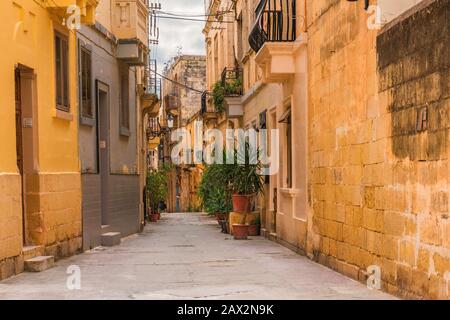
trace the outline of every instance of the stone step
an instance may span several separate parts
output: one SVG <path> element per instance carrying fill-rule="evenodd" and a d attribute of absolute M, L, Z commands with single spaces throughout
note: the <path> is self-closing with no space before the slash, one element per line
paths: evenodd
<path fill-rule="evenodd" d="M 111 225 L 102 225 L 101 228 L 101 233 L 103 234 L 111 232 L 114 232 L 115 230 L 114 231 Z"/>
<path fill-rule="evenodd" d="M 118 245 L 120 245 L 121 241 L 121 233 L 119 232 L 107 232 L 109 233 L 104 233 L 101 238 L 102 240 L 102 246 L 106 247 L 110 247 Z"/>
<path fill-rule="evenodd" d="M 45 248 L 42 246 L 25 246 L 24 248 L 23 246 L 22 253 L 23 259 L 24 261 L 40 256 L 44 255 L 45 251 Z"/>
<path fill-rule="evenodd" d="M 38 256 L 31 259 L 26 260 L 24 261 L 24 265 L 25 271 L 32 272 L 41 272 L 51 268 L 54 266 L 54 257 L 52 256 Z"/>

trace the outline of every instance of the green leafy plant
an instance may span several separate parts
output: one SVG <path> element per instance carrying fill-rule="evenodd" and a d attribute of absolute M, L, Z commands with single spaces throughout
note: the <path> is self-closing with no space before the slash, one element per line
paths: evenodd
<path fill-rule="evenodd" d="M 231 202 L 231 197 L 229 192 L 227 188 L 227 183 L 224 182 L 223 179 L 217 179 L 219 176 L 219 172 L 224 169 L 223 165 L 215 164 L 206 167 L 206 168 L 202 176 L 202 179 L 198 190 L 198 194 L 202 202 L 203 207 L 206 212 L 212 215 L 218 213 L 226 213 L 230 212 L 232 207 Z"/>
<path fill-rule="evenodd" d="M 252 150 L 248 142 L 243 145 L 234 149 L 230 156 L 234 157 L 233 161 L 226 161 L 227 157 L 227 153 L 225 150 L 223 156 L 224 164 L 214 164 L 207 166 L 203 174 L 198 193 L 203 205 L 205 211 L 210 214 L 231 212 L 232 206 L 232 194 L 249 195 L 253 195 L 263 191 L 264 187 L 264 181 L 260 173 L 262 166 L 258 156 L 259 150 Z"/>
<path fill-rule="evenodd" d="M 222 186 L 215 186 L 210 192 L 207 200 L 205 204 L 205 209 L 207 213 L 214 214 L 225 214 L 230 212 L 232 208 L 231 202 L 224 187 Z"/>
<path fill-rule="evenodd" d="M 249 224 L 251 225 L 261 225 L 261 218 L 259 214 L 258 214 L 254 220 Z"/>
<path fill-rule="evenodd" d="M 222 113 L 225 111 L 224 101 L 225 103 L 225 97 L 235 95 L 241 94 L 242 88 L 242 82 L 239 78 L 235 80 L 225 82 L 219 81 L 214 84 L 212 93 L 214 105 L 217 112 Z"/>
<path fill-rule="evenodd" d="M 152 171 L 148 173 L 147 178 L 147 200 L 149 204 L 149 208 L 151 209 L 152 213 L 158 212 L 159 203 L 166 200 L 168 192 L 168 183 L 167 172 L 168 168 L 163 167 L 158 171 Z"/>
<path fill-rule="evenodd" d="M 246 195 L 256 194 L 263 191 L 264 185 L 263 177 L 260 174 L 262 167 L 262 165 L 259 159 L 259 150 L 253 150 L 248 142 L 234 149 L 234 163 L 230 169 L 229 168 L 228 178 L 230 182 L 230 188 L 233 194 Z"/>

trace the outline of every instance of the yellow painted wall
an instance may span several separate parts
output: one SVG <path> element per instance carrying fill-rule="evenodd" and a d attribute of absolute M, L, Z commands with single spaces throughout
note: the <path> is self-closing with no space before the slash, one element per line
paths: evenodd
<path fill-rule="evenodd" d="M 0 170 L 6 172 L 17 172 L 16 163 L 15 138 L 15 126 L 14 69 L 16 64 L 21 64 L 33 69 L 37 77 L 37 104 L 39 112 L 37 125 L 39 129 L 39 169 L 43 172 L 67 172 L 78 171 L 77 122 L 77 87 L 76 38 L 74 33 L 68 33 L 68 29 L 61 25 L 59 17 L 48 10 L 41 7 L 31 0 L 9 1 L 0 2 L 3 21 L 3 30 L 0 34 L 0 41 L 7 45 L 3 47 L 0 57 L 0 65 L 2 69 L 0 76 L 0 82 L 4 93 L 0 97 L 0 104 L 5 107 L 0 108 L 0 115 L 2 123 L 0 127 L 0 137 L 3 141 L 0 147 L 1 155 Z M 54 28 L 69 34 L 70 88 L 70 102 L 73 121 L 61 120 L 56 117 L 54 74 Z"/>
<path fill-rule="evenodd" d="M 49 9 L 32 0 L 6 0 L 0 2 L 0 9 L 2 21 L 2 32 L 0 32 L 0 42 L 4 44 L 0 58 L 0 84 L 2 91 L 0 98 L 0 140 L 0 185 L 3 191 L 0 203 L 0 226 L 8 231 L 0 234 L 0 259 L 19 255 L 22 247 L 22 235 L 21 182 L 16 162 L 15 93 L 14 71 L 17 64 L 32 69 L 35 76 L 34 85 L 33 104 L 36 111 L 33 121 L 34 138 L 36 147 L 34 163 L 27 171 L 25 179 L 26 183 L 25 197 L 26 201 L 27 243 L 45 245 L 52 249 L 47 253 L 65 255 L 77 250 L 81 244 L 81 194 L 78 152 L 77 128 L 78 124 L 76 35 L 61 24 L 61 18 L 64 11 Z M 69 39 L 69 85 L 70 113 L 56 113 L 55 88 L 54 30 L 67 35 Z M 63 243 L 72 245 L 62 250 L 56 249 Z M 12 236 L 5 240 L 5 234 Z"/>

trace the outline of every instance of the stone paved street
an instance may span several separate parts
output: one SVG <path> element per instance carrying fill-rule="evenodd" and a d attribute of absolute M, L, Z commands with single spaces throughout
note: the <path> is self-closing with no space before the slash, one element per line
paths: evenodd
<path fill-rule="evenodd" d="M 230 236 L 220 233 L 216 222 L 201 214 L 166 214 L 158 224 L 148 226 L 144 233 L 124 239 L 121 246 L 107 249 L 101 248 L 58 262 L 56 267 L 45 272 L 37 274 L 24 273 L 0 283 L 0 299 L 393 299 L 388 295 L 367 289 L 365 286 L 296 254 L 277 244 L 262 238 L 254 238 L 248 241 L 233 241 Z M 78 265 L 81 269 L 81 290 L 70 291 L 66 288 L 67 268 L 71 265 Z"/>

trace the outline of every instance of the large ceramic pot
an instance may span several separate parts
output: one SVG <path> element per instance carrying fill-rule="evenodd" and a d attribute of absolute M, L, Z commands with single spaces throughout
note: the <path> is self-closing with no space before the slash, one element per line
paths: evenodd
<path fill-rule="evenodd" d="M 253 195 L 244 195 L 234 194 L 233 197 L 233 211 L 239 213 L 247 213 L 251 211 L 251 201 L 253 197 Z"/>
<path fill-rule="evenodd" d="M 150 222 L 156 223 L 157 221 L 158 223 L 158 219 L 159 215 L 157 214 L 150 214 Z"/>
<path fill-rule="evenodd" d="M 233 231 L 234 239 L 237 240 L 247 240 L 249 235 L 249 227 L 248 225 L 238 224 L 234 224 L 233 227 Z"/>

